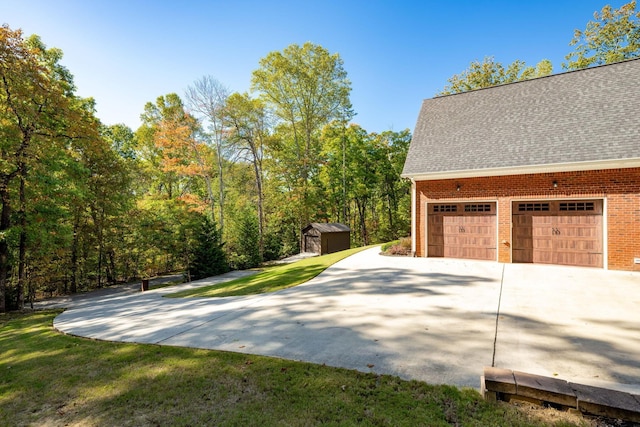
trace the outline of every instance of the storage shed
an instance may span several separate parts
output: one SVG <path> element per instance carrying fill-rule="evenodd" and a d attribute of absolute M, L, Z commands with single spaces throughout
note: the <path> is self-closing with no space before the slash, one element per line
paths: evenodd
<path fill-rule="evenodd" d="M 317 253 L 321 255 L 342 251 L 350 248 L 350 228 L 346 225 L 338 223 L 311 223 L 302 229 L 303 239 L 303 243 L 302 252 L 308 252 Z"/>

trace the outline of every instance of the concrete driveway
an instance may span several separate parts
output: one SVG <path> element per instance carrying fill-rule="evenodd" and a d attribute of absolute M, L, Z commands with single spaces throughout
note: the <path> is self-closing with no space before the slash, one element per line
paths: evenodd
<path fill-rule="evenodd" d="M 484 366 L 494 366 L 638 393 L 640 389 L 640 274 L 580 268 L 456 260 L 380 256 L 378 247 L 354 255 L 336 264 L 308 283 L 278 292 L 253 296 L 208 299 L 192 298 L 184 299 L 162 298 L 167 294 L 186 287 L 203 286 L 249 273 L 239 272 L 187 284 L 140 293 L 121 294 L 76 303 L 54 320 L 54 327 L 66 333 L 97 339 L 194 347 L 264 355 L 398 376 L 403 378 L 477 388 Z"/>

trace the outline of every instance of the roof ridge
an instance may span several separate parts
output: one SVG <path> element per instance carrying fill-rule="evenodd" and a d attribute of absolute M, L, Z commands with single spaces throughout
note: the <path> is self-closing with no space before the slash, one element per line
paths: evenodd
<path fill-rule="evenodd" d="M 634 61 L 640 61 L 640 55 L 639 57 L 628 59 L 607 64 L 600 64 L 584 68 L 572 70 L 568 70 L 543 76 L 534 77 L 527 79 L 504 83 L 500 83 L 495 85 L 473 89 L 461 92 L 447 94 L 437 95 L 430 98 L 425 98 L 423 101 L 434 99 L 443 98 L 477 92 L 507 86 L 539 80 L 557 77 L 582 72 L 589 71 L 601 68 L 613 66 Z"/>

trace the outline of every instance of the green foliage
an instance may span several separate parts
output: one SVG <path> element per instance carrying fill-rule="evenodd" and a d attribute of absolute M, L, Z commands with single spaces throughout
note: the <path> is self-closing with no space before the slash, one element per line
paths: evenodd
<path fill-rule="evenodd" d="M 384 253 L 388 251 L 388 249 L 395 245 L 398 245 L 400 242 L 399 238 L 398 240 L 395 240 L 387 242 L 381 245 L 381 252 Z"/>
<path fill-rule="evenodd" d="M 5 292 L 10 286 L 16 287 L 19 307 L 24 303 L 24 290 L 28 287 L 31 297 L 35 288 L 47 274 L 54 283 L 64 273 L 74 290 L 78 270 L 79 258 L 69 257 L 69 246 L 77 250 L 79 223 L 78 218 L 90 219 L 98 233 L 102 233 L 108 204 L 113 205 L 116 198 L 101 198 L 97 193 L 101 184 L 109 185 L 112 192 L 119 192 L 118 179 L 112 180 L 119 170 L 108 162 L 110 149 L 99 134 L 99 123 L 94 115 L 94 100 L 77 98 L 71 73 L 59 63 L 63 51 L 54 48 L 48 49 L 37 35 L 23 40 L 21 31 L 13 31 L 4 24 L 0 30 L 0 152 L 0 198 L 2 206 L 0 216 L 0 234 L 17 236 L 16 240 L 5 239 L 0 242 L 0 311 L 4 311 Z M 103 235 L 95 236 L 99 247 L 103 248 Z M 64 269 L 70 260 L 70 274 Z M 92 246 L 88 241 L 86 253 Z"/>
<path fill-rule="evenodd" d="M 280 259 L 283 249 L 283 242 L 276 233 L 270 232 L 266 232 L 263 237 L 263 261 L 269 261 L 276 260 Z"/>
<path fill-rule="evenodd" d="M 202 216 L 197 228 L 195 238 L 195 244 L 190 259 L 188 270 L 191 279 L 196 280 L 221 274 L 229 271 L 229 268 L 218 228 L 216 226 L 215 222 L 206 216 Z"/>
<path fill-rule="evenodd" d="M 405 256 L 410 254 L 412 247 L 412 243 L 410 238 L 403 238 L 401 239 L 387 243 L 381 247 L 381 252 L 386 255 L 401 255 Z"/>
<path fill-rule="evenodd" d="M 571 70 L 586 68 L 590 66 L 607 64 L 635 58 L 640 56 L 640 11 L 636 12 L 636 0 L 623 5 L 618 9 L 614 9 L 609 5 L 604 6 L 600 13 L 594 11 L 594 21 L 589 21 L 584 31 L 576 29 L 569 46 L 575 46 L 574 50 L 565 57 L 569 63 L 563 63 L 563 68 Z"/>
<path fill-rule="evenodd" d="M 398 178 L 411 136 L 408 131 L 373 134 L 346 123 L 353 115 L 349 98 L 351 87 L 340 56 L 312 43 L 291 46 L 265 56 L 251 82 L 261 97 L 253 98 L 248 94 L 227 95 L 225 87 L 211 77 L 202 78 L 186 91 L 187 108 L 178 94 L 163 95 L 143 106 L 142 125 L 135 132 L 123 125 L 104 126 L 95 117 L 95 101 L 76 97 L 72 73 L 61 65 L 62 50 L 48 47 L 36 36 L 24 39 L 21 33 L 2 26 L 0 71 L 5 78 L 0 96 L 0 202 L 0 289 L 18 307 L 27 293 L 30 299 L 45 293 L 72 293 L 190 267 L 198 278 L 226 270 L 225 256 L 237 268 L 250 268 L 260 263 L 300 252 L 300 230 L 311 221 L 343 222 L 352 226 L 354 243 L 362 244 L 407 234 L 409 209 L 408 184 Z M 223 218 L 223 210 L 230 212 L 223 230 L 221 220 L 214 235 L 203 232 L 202 216 Z M 207 270 L 210 265 L 224 265 L 221 269 Z M 201 243 L 208 239 L 217 242 L 213 246 Z"/>
<path fill-rule="evenodd" d="M 485 57 L 482 62 L 475 60 L 470 64 L 468 69 L 448 79 L 449 84 L 441 91 L 436 95 L 445 95 L 459 93 L 498 85 L 508 83 L 546 76 L 552 73 L 552 65 L 550 61 L 545 59 L 538 63 L 536 67 L 526 66 L 525 62 L 517 60 L 510 64 L 505 68 L 501 63 L 497 62 L 491 57 Z"/>
<path fill-rule="evenodd" d="M 262 98 L 267 105 L 272 108 L 279 122 L 275 133 L 279 136 L 270 143 L 270 147 L 274 177 L 280 180 L 279 186 L 287 186 L 293 203 L 286 207 L 296 214 L 296 237 L 300 237 L 300 229 L 313 218 L 317 196 L 313 183 L 319 169 L 321 146 L 319 139 L 321 128 L 334 119 L 348 121 L 353 115 L 349 97 L 351 89 L 351 84 L 343 67 L 343 62 L 338 54 L 331 54 L 321 46 L 307 42 L 303 45 L 292 44 L 280 52 L 272 52 L 260 60 L 260 68 L 253 72 L 252 89 L 260 92 Z"/>
<path fill-rule="evenodd" d="M 252 210 L 245 208 L 239 212 L 236 219 L 235 242 L 235 249 L 232 254 L 231 265 L 234 269 L 244 270 L 259 266 L 262 261 L 260 250 L 260 235 L 258 223 L 256 215 Z"/>
<path fill-rule="evenodd" d="M 325 127 L 322 134 L 324 163 L 319 176 L 323 187 L 326 213 L 330 222 L 340 222 L 350 225 L 352 239 L 358 246 L 383 241 L 407 235 L 410 224 L 410 205 L 409 182 L 401 180 L 400 176 L 406 156 L 411 138 L 409 131 L 395 132 L 389 131 L 378 134 L 369 134 L 358 125 L 345 126 L 339 122 L 335 121 Z M 403 209 L 408 210 L 403 215 Z"/>

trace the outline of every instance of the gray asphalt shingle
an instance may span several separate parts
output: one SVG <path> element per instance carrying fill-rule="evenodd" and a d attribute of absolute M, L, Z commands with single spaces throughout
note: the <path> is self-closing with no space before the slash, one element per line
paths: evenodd
<path fill-rule="evenodd" d="M 423 102 L 403 172 L 403 176 L 425 175 L 444 172 L 485 170 L 494 168 L 536 166 L 594 161 L 630 159 L 640 159 L 640 59 L 576 71 L 464 93 L 427 99 Z"/>
<path fill-rule="evenodd" d="M 345 232 L 350 231 L 350 227 L 346 225 L 339 223 L 311 223 L 303 229 L 303 233 L 304 232 L 312 228 L 316 229 L 322 233 Z"/>

